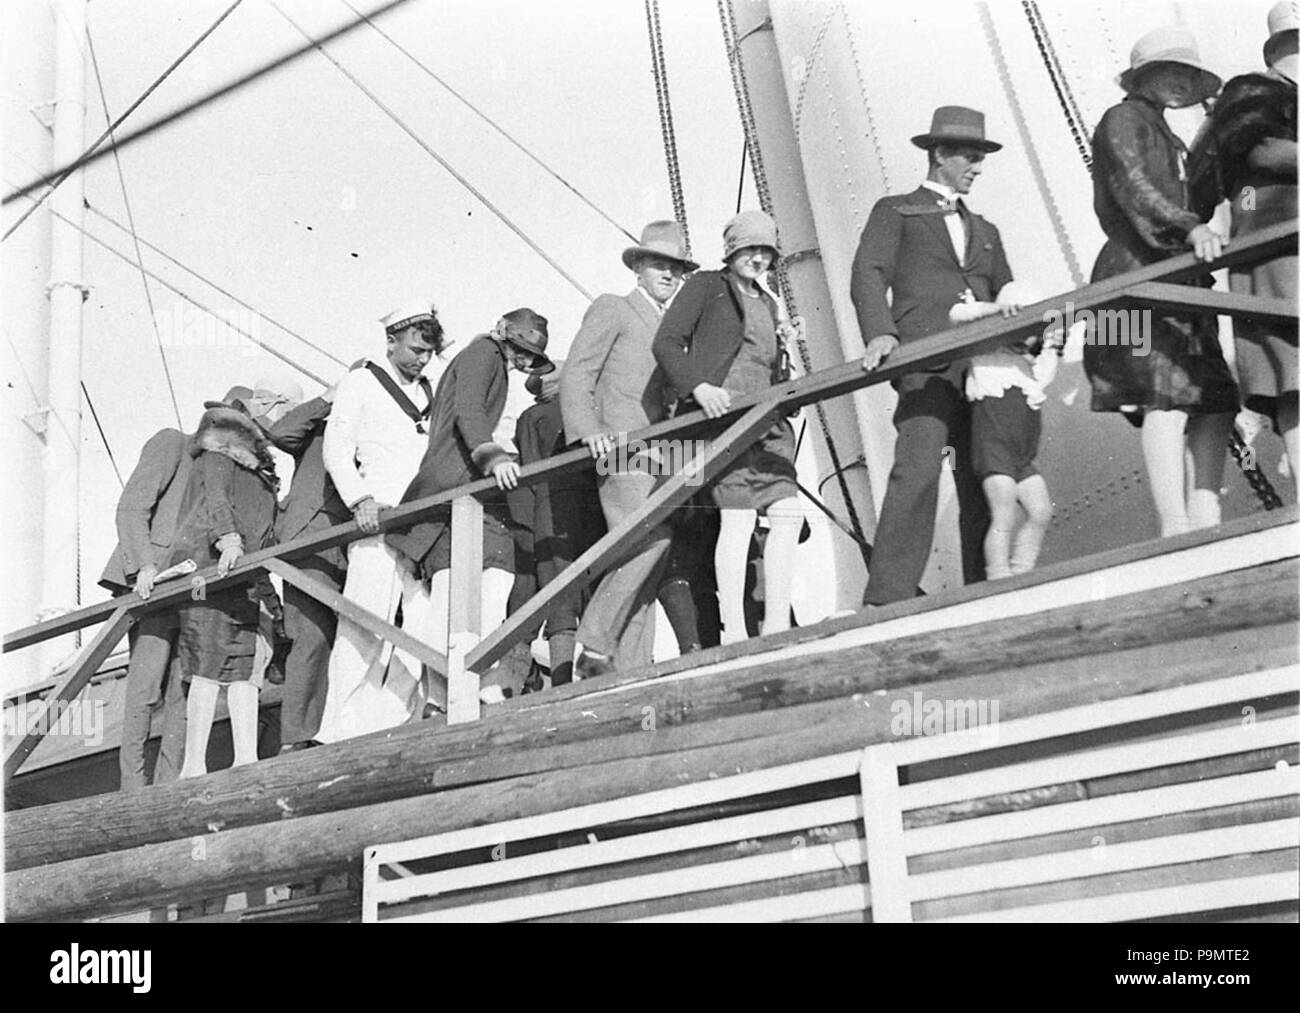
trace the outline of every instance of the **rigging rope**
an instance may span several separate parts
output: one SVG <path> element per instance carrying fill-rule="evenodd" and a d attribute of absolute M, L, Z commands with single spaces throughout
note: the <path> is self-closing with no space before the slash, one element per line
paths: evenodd
<path fill-rule="evenodd" d="M 185 271 L 221 294 L 302 343 L 314 351 L 341 366 L 347 366 L 347 362 L 240 298 L 209 278 L 175 258 L 156 245 L 142 238 L 137 237 L 139 243 L 177 267 Z M 129 232 L 128 228 L 111 216 L 92 205 L 88 201 L 84 203 L 87 210 L 123 232 Z"/>
<path fill-rule="evenodd" d="M 554 169 L 515 138 L 485 112 L 473 103 L 395 39 L 372 21 L 368 16 L 356 10 L 348 0 L 339 1 L 426 74 L 499 133 L 507 141 L 566 188 L 593 211 L 635 243 L 639 239 L 578 190 Z"/>
<path fill-rule="evenodd" d="M 22 196 L 52 179 L 53 181 L 33 206 L 29 207 L 0 238 L 0 243 L 8 238 L 64 182 L 82 165 L 86 163 L 105 140 L 110 138 L 114 132 L 220 25 L 244 0 L 236 0 L 183 52 L 160 75 L 99 137 L 95 142 L 67 167 L 31 184 L 22 191 Z M 19 194 L 15 193 L 5 197 L 4 204 Z M 115 141 L 112 147 L 115 151 L 117 146 Z"/>
<path fill-rule="evenodd" d="M 182 119 L 217 100 L 294 61 L 314 48 L 318 43 L 312 42 L 286 53 L 266 64 L 204 95 L 118 139 L 114 147 L 120 150 L 172 123 Z M 35 190 L 73 172 L 77 169 L 95 162 L 109 153 L 107 149 L 95 149 L 21 186 L 13 189 L 0 200 L 0 205 L 7 205 L 18 198 L 27 196 Z M 349 33 L 362 23 L 359 18 L 323 35 L 319 42 L 324 43 Z M 370 13 L 370 17 L 377 17 L 411 1 L 409 0 L 389 0 Z"/>
<path fill-rule="evenodd" d="M 741 54 L 731 0 L 718 0 L 717 6 L 734 89 L 760 204 L 765 213 L 775 218 L 769 183 L 766 174 Z M 862 525 L 844 475 L 844 471 L 830 427 L 824 404 L 816 402 L 815 412 L 853 529 L 860 548 L 867 544 Z M 779 291 L 791 316 L 798 316 L 793 289 L 789 282 L 786 260 L 782 259 L 777 263 L 776 272 Z M 813 373 L 811 360 L 805 340 L 798 340 L 795 345 L 806 375 Z M 863 558 L 869 567 L 869 552 L 863 551 Z"/>
<path fill-rule="evenodd" d="M 124 205 L 134 246 L 137 263 L 141 270 L 141 279 L 150 316 L 151 325 L 178 428 L 184 428 L 170 369 L 158 329 L 157 317 L 148 278 L 143 272 L 143 260 L 119 154 L 114 145 L 113 154 Z M 109 133 L 112 138 L 111 118 L 96 53 L 88 24 L 86 30 L 86 39 L 105 119 L 110 122 Z M 83 196 L 83 207 L 87 205 Z"/>
<path fill-rule="evenodd" d="M 285 12 L 274 0 L 270 0 L 270 6 L 296 30 L 312 43 L 313 47 L 442 167 L 530 248 L 590 302 L 595 297 L 587 290 L 467 179 L 429 145 L 394 111 L 318 43 Z"/>
<path fill-rule="evenodd" d="M 682 182 L 673 121 L 666 66 L 664 55 L 658 0 L 645 0 L 648 34 L 656 96 L 671 196 L 675 219 L 681 227 L 687 256 L 691 256 L 691 249 Z"/>

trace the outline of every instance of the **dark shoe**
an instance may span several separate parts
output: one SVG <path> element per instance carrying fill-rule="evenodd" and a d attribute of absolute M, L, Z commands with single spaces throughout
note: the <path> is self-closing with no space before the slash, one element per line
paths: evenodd
<path fill-rule="evenodd" d="M 296 752 L 316 747 L 321 744 L 314 740 L 306 740 L 297 742 L 285 744 L 280 748 L 280 755 Z"/>
<path fill-rule="evenodd" d="M 616 669 L 613 656 L 604 654 L 584 648 L 579 655 L 574 666 L 574 674 L 577 679 L 582 680 L 597 678 L 614 673 Z"/>

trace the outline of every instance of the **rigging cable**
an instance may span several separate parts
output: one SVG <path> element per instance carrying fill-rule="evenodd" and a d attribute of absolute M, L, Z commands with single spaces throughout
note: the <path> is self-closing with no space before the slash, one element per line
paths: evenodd
<path fill-rule="evenodd" d="M 718 0 L 717 4 L 732 81 L 760 204 L 765 213 L 774 218 L 770 187 L 766 174 L 742 59 L 731 0 Z M 841 462 L 830 427 L 824 404 L 819 401 L 814 405 L 821 431 L 859 547 L 864 547 L 867 543 L 859 517 L 845 477 L 845 467 Z M 778 288 L 791 316 L 798 316 L 793 290 L 789 282 L 786 260 L 781 259 L 776 268 Z M 799 340 L 796 345 L 806 376 L 814 372 L 805 340 Z M 869 566 L 869 553 L 863 550 L 863 561 Z"/>
<path fill-rule="evenodd" d="M 154 272 L 142 267 L 130 257 L 62 214 L 50 208 L 51 214 L 75 228 L 92 241 L 137 270 L 141 270 L 153 280 L 204 312 L 217 319 L 223 319 L 216 311 L 195 299 L 177 286 L 167 281 Z M 330 386 L 323 378 L 312 372 L 295 360 L 271 347 L 259 338 L 227 321 L 223 321 L 230 329 L 247 338 L 270 354 L 291 366 L 307 377 L 324 386 Z"/>
<path fill-rule="evenodd" d="M 742 205 L 744 189 L 745 177 L 748 159 L 748 142 L 746 141 L 742 146 L 742 155 L 740 166 L 735 214 L 739 214 L 742 209 Z"/>
<path fill-rule="evenodd" d="M 430 146 L 395 112 L 329 53 L 289 16 L 274 0 L 270 0 L 270 6 L 311 43 L 313 47 L 430 156 L 451 175 L 531 249 L 558 273 L 590 302 L 595 297 L 576 280 L 466 178 Z"/>
<path fill-rule="evenodd" d="M 120 486 L 124 489 L 124 482 L 113 452 L 106 435 L 97 412 L 83 379 L 80 383 L 81 389 L 94 421 Z"/>
<path fill-rule="evenodd" d="M 691 256 L 691 248 L 672 113 L 659 12 L 658 0 L 645 0 L 646 17 L 653 75 L 662 137 L 675 219 L 681 227 L 687 256 Z"/>
<path fill-rule="evenodd" d="M 339 1 L 431 78 L 499 133 L 507 141 L 551 176 L 608 223 L 618 230 L 635 243 L 640 240 L 564 178 L 554 169 L 515 138 L 485 112 L 473 103 L 395 39 L 372 21 L 368 16 L 356 10 L 348 0 Z"/>
<path fill-rule="evenodd" d="M 110 138 L 114 132 L 234 11 L 244 0 L 236 0 L 188 47 L 161 74 L 116 120 L 112 122 L 93 144 L 68 166 L 24 188 L 23 195 L 52 179 L 48 188 L 32 206 L 26 210 L 0 238 L 0 242 L 8 238 L 64 182 L 80 167 L 89 161 L 105 140 Z M 8 203 L 16 194 L 11 194 L 5 198 L 4 203 Z M 115 151 L 117 146 L 115 141 L 112 146 Z"/>
<path fill-rule="evenodd" d="M 347 362 L 240 298 L 217 283 L 169 254 L 164 250 L 145 239 L 137 237 L 140 244 L 191 275 L 229 299 L 307 346 L 314 351 L 341 366 L 347 366 Z M 88 202 L 84 203 L 87 210 L 123 232 L 129 232 L 128 227 Z"/>
<path fill-rule="evenodd" d="M 150 317 L 151 326 L 178 427 L 183 429 L 183 424 L 170 369 L 159 332 L 156 312 L 148 278 L 143 272 L 143 261 L 139 240 L 136 234 L 134 220 L 119 154 L 114 145 L 112 150 L 130 232 L 134 245 L 137 264 L 141 270 L 141 279 Z M 86 30 L 86 40 L 105 119 L 109 124 L 108 132 L 111 140 L 113 128 L 93 41 L 88 24 Z M 83 207 L 87 205 L 83 196 Z"/>
<path fill-rule="evenodd" d="M 114 147 L 120 150 L 172 123 L 182 119 L 217 100 L 290 63 L 316 47 L 317 43 L 313 42 L 281 55 L 270 62 L 235 79 L 118 139 Z M 33 191 L 98 160 L 108 153 L 108 149 L 95 149 L 21 186 L 13 189 L 0 200 L 0 205 L 7 205 L 18 198 L 27 196 Z M 327 33 L 318 42 L 327 42 L 351 32 L 362 23 L 359 18 Z M 389 0 L 369 14 L 374 17 L 387 13 L 411 0 Z"/>

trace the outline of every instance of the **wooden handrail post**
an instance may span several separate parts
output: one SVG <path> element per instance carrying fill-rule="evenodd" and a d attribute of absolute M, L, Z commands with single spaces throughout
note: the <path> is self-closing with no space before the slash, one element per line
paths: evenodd
<path fill-rule="evenodd" d="M 448 590 L 448 681 L 447 724 L 477 721 L 480 715 L 480 677 L 465 664 L 467 654 L 477 646 L 482 636 L 481 604 L 483 556 L 483 506 L 475 496 L 465 495 L 454 500 L 452 505 L 451 560 Z"/>

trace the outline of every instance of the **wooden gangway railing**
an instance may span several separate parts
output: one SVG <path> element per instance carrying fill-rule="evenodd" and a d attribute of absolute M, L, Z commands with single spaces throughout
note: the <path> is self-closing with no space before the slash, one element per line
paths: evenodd
<path fill-rule="evenodd" d="M 6 653 L 97 624 L 102 626 L 43 700 L 46 708 L 76 698 L 140 614 L 177 606 L 189 598 L 196 583 L 212 592 L 269 571 L 421 660 L 447 687 L 449 724 L 478 719 L 480 675 L 539 627 L 556 600 L 595 579 L 763 434 L 781 413 L 854 391 L 962 355 L 974 354 L 1043 331 L 1049 315 L 1139 304 L 1161 308 L 1298 322 L 1295 303 L 1175 284 L 1214 271 L 1296 252 L 1297 226 L 1284 222 L 1234 242 L 1218 260 L 1204 264 L 1188 253 L 1039 301 L 1011 318 L 991 317 L 906 343 L 870 374 L 854 360 L 734 401 L 726 416 L 712 421 L 697 411 L 624 436 L 629 442 L 709 437 L 708 445 L 684 470 L 662 482 L 634 513 L 609 532 L 498 627 L 484 637 L 479 618 L 482 559 L 482 507 L 478 497 L 498 489 L 494 480 L 484 479 L 383 512 L 380 531 L 401 529 L 452 508 L 451 598 L 446 653 L 411 636 L 303 573 L 291 561 L 369 536 L 351 522 L 244 556 L 223 578 L 210 568 L 172 585 L 159 585 L 147 601 L 132 592 L 8 634 L 2 646 Z M 585 448 L 578 448 L 521 469 L 521 486 L 596 465 Z M 12 776 L 41 740 L 36 730 L 5 744 L 5 776 Z"/>

